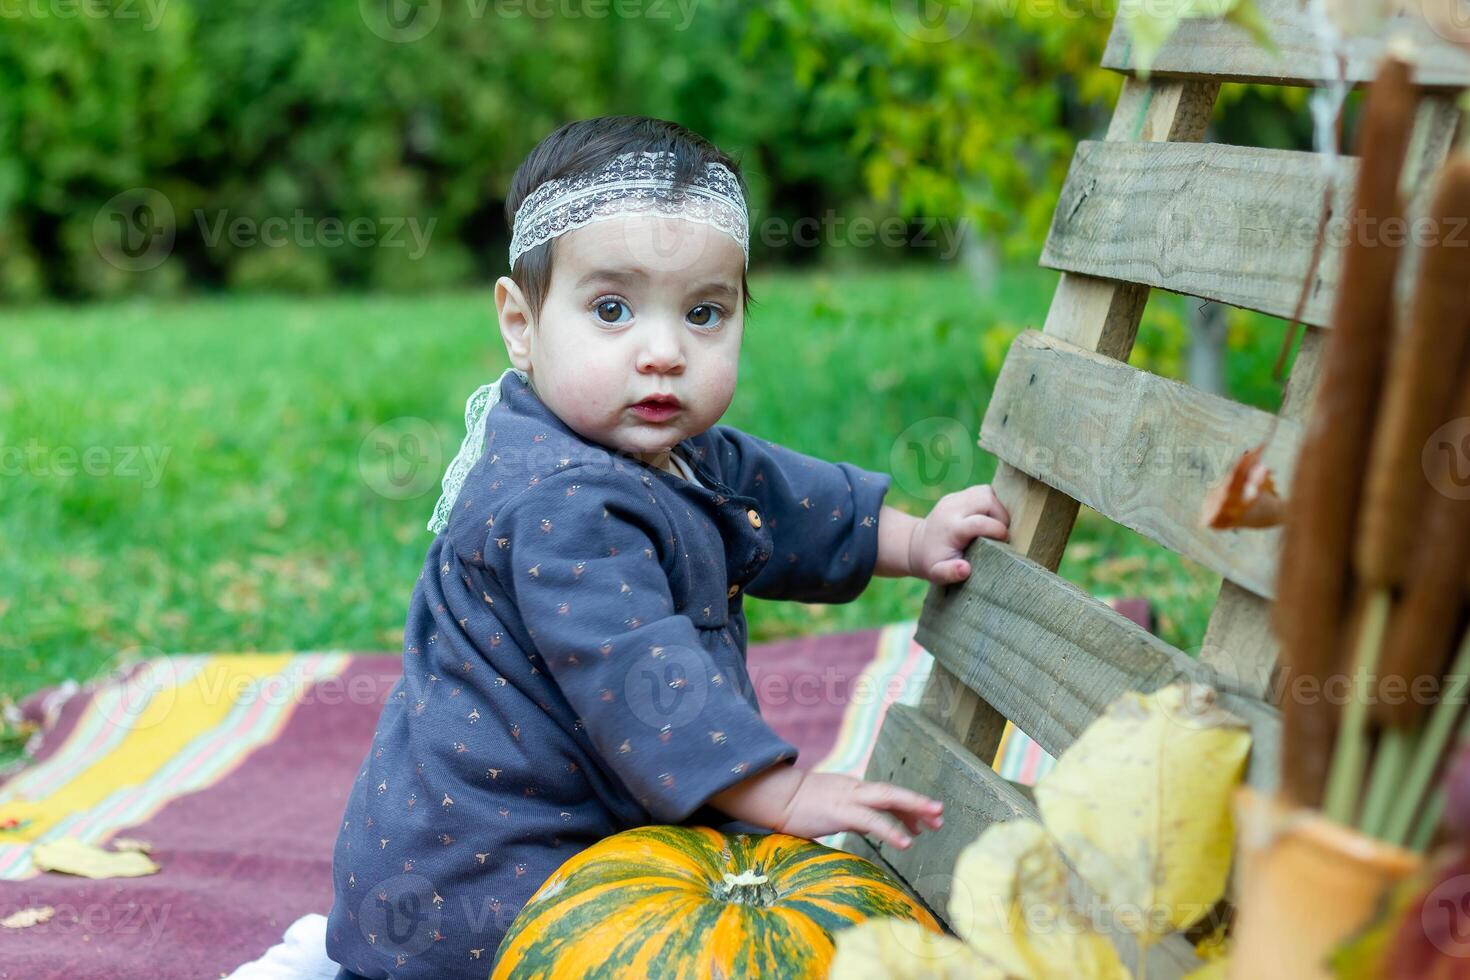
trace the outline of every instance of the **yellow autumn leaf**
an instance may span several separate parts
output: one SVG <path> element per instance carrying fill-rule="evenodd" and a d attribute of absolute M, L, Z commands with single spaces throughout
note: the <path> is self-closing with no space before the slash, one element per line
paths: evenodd
<path fill-rule="evenodd" d="M 34 864 L 41 869 L 55 871 L 97 879 L 150 875 L 158 872 L 160 867 L 144 854 L 137 851 L 113 852 L 87 844 L 73 838 L 63 838 L 58 840 L 36 844 L 32 851 Z"/>
<path fill-rule="evenodd" d="M 1221 958 L 1212 961 L 1186 975 L 1182 980 L 1226 980 L 1229 972 L 1229 959 Z"/>
<path fill-rule="evenodd" d="M 1008 980 L 1008 974 L 957 939 L 934 933 L 911 920 L 882 918 L 866 921 L 835 933 L 835 952 L 828 974 L 828 980 Z"/>
<path fill-rule="evenodd" d="M 1118 980 L 1129 976 L 1112 944 L 1092 927 L 1068 897 L 1066 866 L 1046 829 L 1033 820 L 1017 820 L 991 826 L 962 851 L 956 863 L 949 908 L 951 926 L 967 943 L 1003 968 L 1009 975 L 1045 980 Z"/>
<path fill-rule="evenodd" d="M 1144 948 L 1202 918 L 1223 894 L 1231 858 L 1233 826 L 1228 798 L 1241 779 L 1251 740 L 1246 725 L 1216 705 L 1214 689 L 1198 684 L 1176 684 L 1149 695 L 1125 694 L 1083 732 L 1036 788 L 1036 798 L 1047 828 L 1076 871 L 1111 908 L 1114 921 L 1133 932 Z"/>

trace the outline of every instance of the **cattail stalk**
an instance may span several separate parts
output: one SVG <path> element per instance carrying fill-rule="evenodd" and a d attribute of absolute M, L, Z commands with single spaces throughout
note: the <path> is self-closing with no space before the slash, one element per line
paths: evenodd
<path fill-rule="evenodd" d="M 1390 843 L 1403 844 L 1409 837 L 1416 814 L 1420 812 L 1419 803 L 1438 769 L 1464 703 L 1470 676 L 1470 630 L 1466 630 L 1454 662 L 1447 676 L 1443 694 L 1430 714 L 1418 747 L 1400 785 L 1390 815 L 1377 836 Z"/>
<path fill-rule="evenodd" d="M 1374 589 L 1367 594 L 1366 610 L 1359 630 L 1350 697 L 1345 706 L 1332 760 L 1323 809 L 1328 818 L 1344 825 L 1353 824 L 1368 756 L 1369 743 L 1367 727 L 1368 695 L 1375 673 L 1390 609 L 1390 597 L 1386 590 Z"/>
<path fill-rule="evenodd" d="M 1423 537 L 1426 500 L 1433 504 L 1422 456 L 1431 434 L 1449 420 L 1457 402 L 1455 386 L 1469 382 L 1463 368 L 1470 331 L 1470 246 L 1450 238 L 1449 231 L 1470 219 L 1470 157 L 1458 154 L 1439 172 L 1429 217 L 1436 234 L 1422 250 L 1408 328 L 1396 344 L 1367 476 L 1355 564 L 1360 579 L 1373 587 L 1399 589 L 1406 584 L 1417 546 L 1443 552 Z M 1442 594 L 1433 621 L 1421 622 L 1405 608 L 1395 613 L 1381 661 L 1378 696 L 1373 711 L 1375 720 L 1386 727 L 1408 728 L 1421 720 L 1426 707 L 1411 698 L 1388 697 L 1390 684 L 1404 690 L 1420 676 L 1439 676 L 1452 642 L 1449 618 L 1458 612 L 1461 582 L 1470 559 L 1457 570 L 1445 568 L 1446 555 L 1428 572 L 1437 578 L 1425 583 L 1421 561 L 1412 572 L 1421 590 L 1430 584 Z"/>
<path fill-rule="evenodd" d="M 1345 249 L 1322 370 L 1291 489 L 1272 621 L 1285 663 L 1294 674 L 1323 680 L 1339 667 L 1343 620 L 1349 593 L 1349 559 L 1391 330 L 1393 286 L 1402 240 L 1382 235 L 1386 221 L 1404 216 L 1398 184 L 1410 137 L 1417 99 L 1408 63 L 1390 55 L 1385 58 L 1368 93 L 1357 143 L 1360 165 L 1354 196 L 1350 239 Z M 1335 724 L 1334 708 L 1321 699 L 1310 705 L 1289 697 L 1283 704 L 1285 744 L 1282 788 L 1299 803 L 1315 806 L 1321 799 Z"/>

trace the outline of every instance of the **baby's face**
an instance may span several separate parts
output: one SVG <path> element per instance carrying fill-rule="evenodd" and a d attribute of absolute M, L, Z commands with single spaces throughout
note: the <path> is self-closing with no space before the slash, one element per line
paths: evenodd
<path fill-rule="evenodd" d="M 741 285 L 745 254 L 734 239 L 712 227 L 682 219 L 631 215 L 593 223 L 557 238 L 551 285 L 529 341 L 529 371 L 536 394 L 571 428 L 586 439 L 662 467 L 672 446 L 713 426 L 727 410 L 735 390 L 743 325 Z M 637 407 L 654 395 L 674 396 L 678 403 L 670 408 Z"/>

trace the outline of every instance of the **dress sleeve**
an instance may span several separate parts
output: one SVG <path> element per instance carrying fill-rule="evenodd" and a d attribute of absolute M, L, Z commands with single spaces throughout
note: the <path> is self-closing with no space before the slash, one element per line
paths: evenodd
<path fill-rule="evenodd" d="M 672 531 L 660 507 L 647 491 L 625 475 L 573 468 L 556 473 L 520 494 L 496 515 L 488 548 L 505 539 L 509 553 L 503 567 L 519 613 L 546 668 L 570 704 L 606 765 L 659 823 L 680 823 L 713 795 L 778 762 L 795 762 L 799 749 L 775 733 L 740 691 L 738 679 L 725 675 L 700 643 L 697 629 L 687 615 L 676 615 L 663 556 Z"/>
<path fill-rule="evenodd" d="M 771 559 L 745 590 L 756 597 L 810 602 L 843 603 L 857 598 L 870 582 L 877 562 L 879 513 L 892 476 L 846 463 L 831 463 L 725 426 L 717 426 L 727 483 L 733 490 L 759 500 L 762 520 L 774 539 Z"/>

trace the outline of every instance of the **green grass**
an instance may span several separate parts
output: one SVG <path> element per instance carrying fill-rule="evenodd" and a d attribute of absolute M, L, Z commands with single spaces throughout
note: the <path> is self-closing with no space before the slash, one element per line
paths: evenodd
<path fill-rule="evenodd" d="M 506 367 L 488 292 L 467 292 L 426 297 L 224 298 L 11 310 L 0 345 L 0 692 L 15 697 L 68 678 L 87 679 L 119 657 L 190 651 L 399 648 L 406 605 L 430 537 L 423 527 L 438 492 L 437 476 L 463 435 L 463 398 Z M 991 478 L 995 460 L 957 441 L 946 452 L 937 431 L 976 437 L 997 368 L 1015 332 L 1042 323 L 1056 275 L 1030 267 L 1009 272 L 993 296 L 978 297 L 959 272 L 916 269 L 757 276 L 737 396 L 724 421 L 811 454 L 899 474 L 888 502 L 922 514 L 936 495 Z M 1061 572 L 1098 595 L 1143 594 L 1156 602 L 1163 636 L 1185 649 L 1197 648 L 1219 579 L 1085 510 Z M 858 601 L 841 607 L 750 601 L 753 639 L 872 626 L 918 615 L 926 585 L 916 580 L 878 579 Z M 384 423 L 431 436 L 420 495 L 394 500 L 371 456 L 359 466 L 365 438 Z M 1268 370 L 1281 331 L 1252 316 L 1236 323 L 1230 388 L 1237 398 L 1271 407 L 1277 395 Z M 1151 304 L 1134 363 L 1171 375 L 1179 370 L 1184 299 L 1163 296 Z M 925 437 L 934 487 L 919 480 L 904 432 Z"/>

